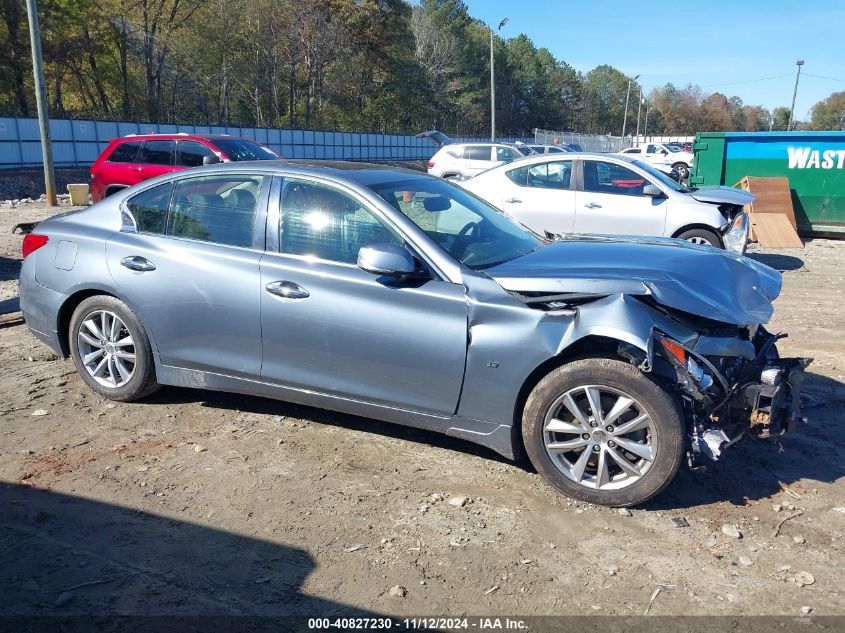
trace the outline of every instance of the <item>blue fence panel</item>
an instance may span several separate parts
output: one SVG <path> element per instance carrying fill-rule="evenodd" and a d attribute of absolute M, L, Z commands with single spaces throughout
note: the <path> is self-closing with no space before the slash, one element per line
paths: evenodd
<path fill-rule="evenodd" d="M 269 147 L 287 158 L 370 161 L 405 160 L 426 160 L 436 152 L 437 146 L 427 139 L 407 135 L 268 128 L 244 128 L 232 126 L 214 126 L 85 120 L 52 119 L 50 124 L 54 158 L 57 166 L 89 166 L 114 138 L 135 134 L 159 133 L 176 134 L 227 134 L 252 139 Z M 41 163 L 40 134 L 37 118 L 0 117 L 0 168 L 11 168 L 37 165 Z"/>

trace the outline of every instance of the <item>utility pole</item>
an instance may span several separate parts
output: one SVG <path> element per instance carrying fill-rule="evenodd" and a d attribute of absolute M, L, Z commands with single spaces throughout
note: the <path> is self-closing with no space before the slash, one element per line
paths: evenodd
<path fill-rule="evenodd" d="M 623 120 L 622 137 L 624 142 L 625 133 L 626 131 L 627 117 L 629 101 L 631 85 L 632 82 L 636 82 L 640 76 L 639 74 L 628 81 L 628 86 L 626 96 L 625 108 Z"/>
<path fill-rule="evenodd" d="M 646 107 L 644 125 L 644 135 L 643 133 L 644 138 L 644 140 L 647 135 L 647 126 L 648 122 L 649 104 L 647 100 L 646 103 Z"/>
<path fill-rule="evenodd" d="M 790 110 L 790 115 L 787 127 L 787 131 L 790 131 L 794 121 L 794 114 L 795 104 L 800 76 L 801 68 L 804 64 L 804 60 L 800 58 L 796 60 L 797 71 L 792 100 L 792 104 Z"/>
<path fill-rule="evenodd" d="M 494 63 L 494 32 L 491 26 L 490 29 L 490 78 L 491 112 L 491 142 L 495 142 L 496 137 L 495 114 L 495 86 Z M 505 18 L 499 23 L 497 31 L 498 32 L 509 22 L 509 18 Z"/>
<path fill-rule="evenodd" d="M 35 92 L 40 131 L 44 173 L 46 200 L 48 206 L 55 207 L 57 203 L 54 169 L 49 124 L 49 114 L 47 108 L 46 92 L 41 45 L 41 35 L 36 0 L 26 0 L 31 46 Z"/>
<path fill-rule="evenodd" d="M 636 138 L 639 139 L 640 123 L 640 117 L 642 102 L 642 88 L 640 85 L 640 90 L 639 101 L 638 106 L 637 119 Z"/>

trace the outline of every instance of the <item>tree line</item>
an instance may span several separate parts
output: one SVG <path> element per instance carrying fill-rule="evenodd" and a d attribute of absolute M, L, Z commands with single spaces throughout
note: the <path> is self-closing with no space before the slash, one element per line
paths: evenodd
<path fill-rule="evenodd" d="M 331 129 L 406 133 L 435 128 L 454 135 L 480 135 L 490 132 L 489 63 L 490 29 L 470 14 L 463 0 L 423 0 L 416 6 L 402 0 L 39 0 L 50 116 L 196 124 Z M 630 88 L 627 133 L 635 132 L 641 86 L 608 64 L 581 73 L 522 34 L 511 38 L 495 38 L 496 114 L 498 133 L 523 134 L 534 128 L 620 135 Z M 641 129 L 653 134 L 692 134 L 697 131 L 785 130 L 789 108 L 766 109 L 720 93 L 706 94 L 697 86 L 676 87 L 670 84 L 643 93 Z M 35 116 L 28 28 L 24 0 L 0 0 L 0 115 Z M 814 107 L 812 121 L 799 125 L 821 129 L 845 128 L 845 93 L 837 93 Z"/>

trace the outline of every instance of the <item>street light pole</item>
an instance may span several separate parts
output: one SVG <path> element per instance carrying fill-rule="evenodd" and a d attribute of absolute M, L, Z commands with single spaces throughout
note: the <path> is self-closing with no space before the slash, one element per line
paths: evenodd
<path fill-rule="evenodd" d="M 796 60 L 797 71 L 793 94 L 792 103 L 790 110 L 790 116 L 788 121 L 787 130 L 788 132 L 790 130 L 793 124 L 794 120 L 794 111 L 797 92 L 800 76 L 801 68 L 804 64 L 804 60 L 800 58 Z"/>
<path fill-rule="evenodd" d="M 640 90 L 638 108 L 637 117 L 636 138 L 639 139 L 640 121 L 640 117 L 642 102 L 642 88 L 640 85 Z"/>
<path fill-rule="evenodd" d="M 623 120 L 622 137 L 624 143 L 625 131 L 626 133 L 627 116 L 629 101 L 631 85 L 632 81 L 635 83 L 640 76 L 639 74 L 628 81 L 628 86 L 626 96 L 625 108 Z"/>
<path fill-rule="evenodd" d="M 55 179 L 49 124 L 49 114 L 47 109 L 46 92 L 41 45 L 41 37 L 37 5 L 35 0 L 26 0 L 33 65 L 34 84 L 40 131 L 44 173 L 46 201 L 48 205 L 53 207 L 57 206 Z"/>
<path fill-rule="evenodd" d="M 495 116 L 495 86 L 494 63 L 494 33 L 492 27 L 490 27 L 490 78 L 491 112 L 491 142 L 495 142 L 496 135 Z M 509 18 L 505 18 L 499 23 L 497 32 L 501 30 L 508 22 Z"/>
<path fill-rule="evenodd" d="M 649 104 L 647 100 L 646 103 L 646 107 L 644 125 L 644 135 L 643 133 L 644 138 L 647 137 L 647 126 L 648 122 Z"/>

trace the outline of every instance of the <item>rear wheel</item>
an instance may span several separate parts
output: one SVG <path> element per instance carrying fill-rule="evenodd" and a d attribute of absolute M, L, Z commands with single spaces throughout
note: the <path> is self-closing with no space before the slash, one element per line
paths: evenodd
<path fill-rule="evenodd" d="M 684 163 L 677 163 L 672 165 L 673 169 L 677 170 L 679 176 L 682 181 L 688 179 L 690 174 L 689 167 Z"/>
<path fill-rule="evenodd" d="M 120 401 L 130 401 L 142 398 L 156 390 L 158 386 L 155 380 L 154 367 L 149 340 L 139 319 L 129 307 L 117 298 L 109 296 L 94 296 L 82 301 L 73 313 L 69 329 L 69 340 L 71 355 L 81 377 L 92 390 L 109 399 Z"/>
<path fill-rule="evenodd" d="M 704 245 L 709 245 L 718 248 L 722 248 L 722 245 L 718 235 L 714 232 L 707 229 L 696 228 L 685 231 L 677 236 L 678 238 L 695 244 Z"/>
<path fill-rule="evenodd" d="M 682 461 L 684 444 L 682 418 L 674 398 L 659 384 L 628 363 L 613 359 L 593 358 L 571 362 L 553 371 L 538 383 L 527 400 L 523 416 L 523 441 L 531 462 L 548 481 L 566 495 L 592 503 L 611 506 L 628 506 L 640 504 L 658 493 L 672 480 Z"/>

